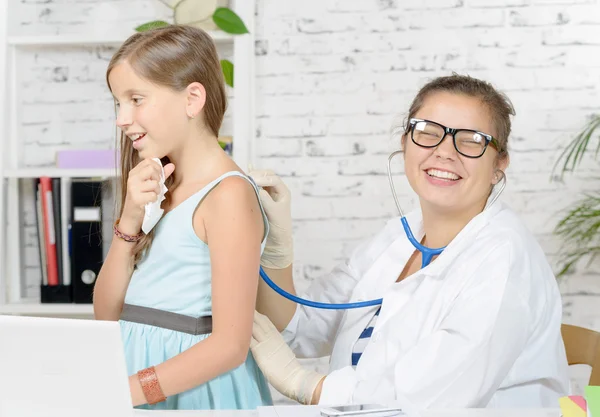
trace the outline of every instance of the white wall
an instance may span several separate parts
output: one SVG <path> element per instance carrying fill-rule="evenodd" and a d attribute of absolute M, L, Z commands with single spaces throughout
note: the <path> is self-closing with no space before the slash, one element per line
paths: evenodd
<path fill-rule="evenodd" d="M 375 233 L 396 212 L 385 175 L 387 154 L 399 146 L 388 137 L 389 128 L 395 114 L 404 116 L 415 93 L 426 80 L 455 71 L 486 79 L 508 94 L 518 111 L 510 141 L 511 162 L 507 175 L 509 181 L 503 196 L 524 218 L 555 265 L 560 241 L 551 234 L 561 211 L 586 190 L 598 190 L 599 182 L 589 177 L 600 172 L 598 163 L 587 161 L 580 173 L 560 182 L 551 182 L 551 169 L 558 154 L 591 113 L 600 111 L 600 2 L 593 0 L 337 0 L 259 1 L 257 24 L 258 158 L 260 167 L 271 168 L 283 175 L 293 194 L 293 213 L 295 221 L 296 269 L 299 285 L 325 272 L 348 255 L 357 242 Z M 600 329 L 600 304 L 600 266 L 597 261 L 586 274 L 582 267 L 564 286 L 565 320 Z M 415 201 L 405 180 L 397 181 L 407 207 Z"/>
<path fill-rule="evenodd" d="M 518 111 L 510 141 L 511 162 L 503 199 L 519 211 L 555 266 L 561 241 L 551 234 L 562 210 L 578 198 L 583 191 L 599 190 L 599 163 L 586 161 L 578 174 L 566 178 L 565 182 L 550 181 L 553 165 L 562 148 L 580 128 L 589 115 L 600 110 L 600 2 L 596 0 L 279 0 L 260 0 L 258 8 L 257 25 L 258 165 L 279 172 L 292 190 L 296 249 L 295 278 L 300 288 L 347 257 L 358 242 L 374 234 L 396 212 L 385 175 L 387 154 L 398 147 L 387 135 L 395 114 L 404 116 L 415 93 L 426 80 L 455 71 L 486 79 L 508 94 Z M 600 262 L 596 261 L 588 270 L 581 267 L 561 284 L 564 300 L 564 321 L 600 330 Z M 576 393 L 587 381 L 589 369 L 574 366 L 573 375 Z M 415 204 L 406 180 L 397 181 L 405 209 Z"/>
<path fill-rule="evenodd" d="M 560 212 L 586 190 L 598 190 L 598 164 L 587 160 L 580 172 L 562 182 L 551 182 L 551 168 L 562 146 L 574 135 L 590 114 L 600 111 L 600 1 L 589 0 L 258 0 L 256 28 L 257 124 L 256 165 L 278 171 L 292 190 L 295 230 L 297 283 L 300 288 L 345 258 L 357 243 L 375 233 L 389 217 L 396 214 L 385 176 L 387 154 L 398 146 L 389 139 L 388 131 L 394 114 L 404 114 L 417 89 L 428 79 L 455 71 L 487 79 L 509 95 L 518 111 L 510 141 L 511 165 L 508 171 L 508 185 L 503 197 L 523 216 L 554 264 L 561 242 L 551 234 Z M 32 51 L 24 55 L 19 69 L 24 97 L 20 107 L 23 118 L 25 161 L 30 165 L 52 164 L 53 149 L 92 142 L 98 146 L 113 146 L 112 111 L 103 76 L 111 50 L 99 49 L 60 51 Z M 166 9 L 156 0 L 105 0 L 30 2 L 10 1 L 10 34 L 81 33 L 106 30 L 123 31 L 150 19 L 166 17 Z M 565 321 L 600 329 L 600 267 L 597 261 L 587 271 L 581 268 L 563 284 Z M 29 275 L 35 278 L 37 271 L 33 218 L 28 215 Z M 406 209 L 415 203 L 405 180 L 397 181 Z M 60 88 L 68 84 L 66 95 Z"/>

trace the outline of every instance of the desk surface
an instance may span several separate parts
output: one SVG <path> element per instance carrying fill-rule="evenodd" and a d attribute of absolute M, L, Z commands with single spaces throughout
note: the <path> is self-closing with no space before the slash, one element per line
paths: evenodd
<path fill-rule="evenodd" d="M 134 417 L 241 417 L 283 417 L 320 417 L 319 408 L 315 407 L 281 406 L 272 407 L 269 414 L 253 410 L 183 411 L 149 411 L 135 410 Z M 488 409 L 463 409 L 459 410 L 428 410 L 421 413 L 421 417 L 561 417 L 560 409 L 520 409 L 510 410 Z"/>

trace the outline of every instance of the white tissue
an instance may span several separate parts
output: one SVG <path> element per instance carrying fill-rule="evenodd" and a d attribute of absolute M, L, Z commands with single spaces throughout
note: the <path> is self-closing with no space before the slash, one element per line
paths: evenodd
<path fill-rule="evenodd" d="M 142 226 L 142 231 L 147 234 L 148 234 L 161 218 L 164 212 L 164 211 L 161 207 L 161 203 L 165 198 L 165 194 L 168 190 L 164 183 L 165 183 L 165 178 L 164 169 L 161 162 L 159 158 L 153 158 L 161 167 L 161 177 L 159 183 L 160 189 L 161 189 L 157 199 L 155 202 L 147 203 L 145 206 L 145 212 L 143 221 Z"/>

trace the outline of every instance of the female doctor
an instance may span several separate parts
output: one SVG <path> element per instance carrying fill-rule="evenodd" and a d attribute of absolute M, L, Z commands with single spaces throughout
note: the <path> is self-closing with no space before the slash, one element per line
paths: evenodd
<path fill-rule="evenodd" d="M 401 403 L 417 408 L 490 407 L 556 407 L 558 398 L 568 393 L 567 361 L 561 334 L 561 300 L 555 278 L 540 246 L 515 213 L 501 202 L 489 203 L 509 163 L 507 144 L 514 110 L 508 99 L 486 82 L 457 74 L 432 80 L 419 91 L 410 108 L 407 122 L 400 131 L 406 177 L 419 198 L 420 209 L 406 216 L 415 238 L 426 247 L 446 249 L 422 269 L 422 254 L 410 243 L 399 219 L 394 218 L 370 240 L 357 247 L 349 259 L 330 274 L 313 282 L 303 298 L 332 304 L 384 298 L 381 306 L 348 310 L 327 310 L 301 306 L 285 299 L 260 282 L 251 348 L 255 359 L 272 385 L 283 394 L 303 404 Z M 262 190 L 261 195 L 272 228 L 261 262 L 270 278 L 288 292 L 295 293 L 292 278 L 292 235 L 289 191 L 277 176 L 265 170 L 250 173 Z M 301 366 L 295 357 L 314 358 L 330 355 L 330 370 L 325 376 Z"/>

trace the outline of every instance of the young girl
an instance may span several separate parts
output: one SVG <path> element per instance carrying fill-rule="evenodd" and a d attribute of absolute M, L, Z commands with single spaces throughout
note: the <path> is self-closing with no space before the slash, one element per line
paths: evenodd
<path fill-rule="evenodd" d="M 114 227 L 115 237 L 96 283 L 94 298 L 95 318 L 103 320 L 120 320 L 125 348 L 133 405 L 156 409 L 251 409 L 272 403 L 268 387 L 249 351 L 260 259 L 269 227 L 257 197 L 257 189 L 220 147 L 217 139 L 226 107 L 226 94 L 218 56 L 212 39 L 200 29 L 174 25 L 131 36 L 114 55 L 107 69 L 107 82 L 118 107 L 117 124 L 121 130 L 121 160 L 122 186 L 120 216 Z M 141 232 L 145 204 L 155 202 L 160 198 L 162 168 L 168 190 L 162 203 L 163 217 L 148 234 Z"/>

